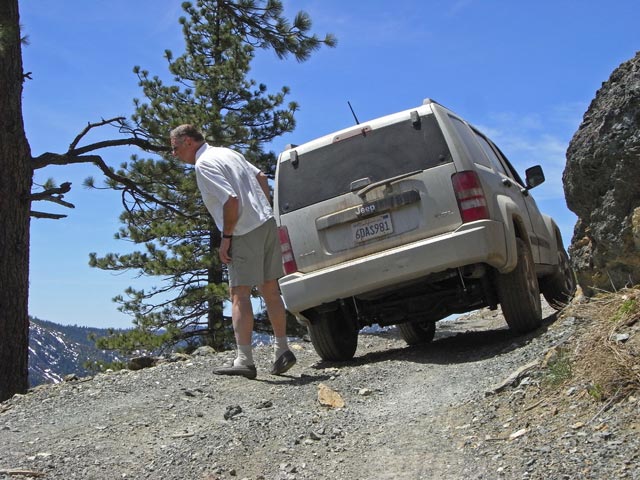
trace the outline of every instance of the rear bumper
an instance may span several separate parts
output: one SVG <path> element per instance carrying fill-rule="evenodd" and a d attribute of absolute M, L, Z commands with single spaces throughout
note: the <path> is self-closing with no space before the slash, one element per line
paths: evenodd
<path fill-rule="evenodd" d="M 464 225 L 454 232 L 422 240 L 305 274 L 298 272 L 282 277 L 279 281 L 283 298 L 288 310 L 295 315 L 307 309 L 342 298 L 346 298 L 412 280 L 449 269 L 476 263 L 485 263 L 500 270 L 507 264 L 507 250 L 504 227 L 501 223 L 489 220 L 485 220 Z"/>

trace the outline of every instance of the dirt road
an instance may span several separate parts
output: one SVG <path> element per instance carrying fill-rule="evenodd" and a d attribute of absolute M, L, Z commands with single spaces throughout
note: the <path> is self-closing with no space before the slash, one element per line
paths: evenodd
<path fill-rule="evenodd" d="M 108 479 L 121 478 L 174 480 L 195 479 L 451 479 L 518 478 L 564 478 L 591 478 L 563 459 L 571 447 L 575 452 L 584 447 L 568 445 L 566 449 L 552 437 L 546 453 L 527 443 L 535 426 L 504 417 L 516 391 L 532 393 L 520 377 L 509 392 L 486 396 L 515 371 L 545 354 L 550 348 L 575 334 L 576 319 L 558 319 L 546 308 L 544 327 L 530 335 L 513 338 L 500 314 L 487 311 L 440 324 L 433 344 L 408 348 L 394 330 L 378 334 L 361 334 L 355 361 L 339 364 L 321 362 L 308 342 L 293 343 L 299 362 L 288 376 L 277 377 L 267 374 L 272 350 L 261 347 L 256 353 L 258 380 L 211 376 L 211 368 L 225 360 L 225 354 L 202 354 L 139 371 L 123 371 L 41 388 L 0 405 L 0 480 L 26 474 L 54 479 Z M 625 472 L 624 459 L 611 465 L 603 460 L 600 473 L 613 469 L 638 479 L 632 463 Z M 611 436 L 600 445 L 606 454 Z"/>

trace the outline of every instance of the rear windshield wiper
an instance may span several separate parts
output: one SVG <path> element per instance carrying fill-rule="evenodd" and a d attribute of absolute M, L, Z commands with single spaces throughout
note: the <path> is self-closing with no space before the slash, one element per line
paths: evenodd
<path fill-rule="evenodd" d="M 363 188 L 357 192 L 357 195 L 364 199 L 364 198 L 368 192 L 380 186 L 385 185 L 389 186 L 393 183 L 398 181 L 404 178 L 418 174 L 424 170 L 416 170 L 380 181 L 372 183 Z"/>

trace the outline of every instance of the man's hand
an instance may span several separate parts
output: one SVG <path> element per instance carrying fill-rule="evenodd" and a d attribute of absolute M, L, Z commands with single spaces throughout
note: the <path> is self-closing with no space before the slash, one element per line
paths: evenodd
<path fill-rule="evenodd" d="M 222 238 L 219 249 L 219 257 L 222 263 L 227 264 L 231 262 L 231 238 Z"/>

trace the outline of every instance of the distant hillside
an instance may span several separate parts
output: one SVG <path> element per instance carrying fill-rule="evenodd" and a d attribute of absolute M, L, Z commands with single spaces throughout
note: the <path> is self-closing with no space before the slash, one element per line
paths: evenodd
<path fill-rule="evenodd" d="M 119 359 L 118 353 L 96 349 L 93 341 L 89 340 L 89 335 L 94 334 L 99 337 L 108 335 L 107 329 L 60 325 L 55 323 L 34 318 L 30 318 L 29 365 L 29 381 L 31 387 L 44 383 L 56 383 L 61 381 L 65 375 L 74 373 L 80 376 L 86 376 L 92 373 L 84 368 L 83 364 L 88 360 L 97 360 L 105 362 L 112 362 Z"/>

